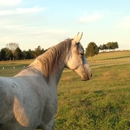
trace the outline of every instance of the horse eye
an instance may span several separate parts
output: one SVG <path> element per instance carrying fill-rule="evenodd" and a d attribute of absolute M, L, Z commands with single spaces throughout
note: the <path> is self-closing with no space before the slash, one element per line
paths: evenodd
<path fill-rule="evenodd" d="M 84 51 L 81 49 L 80 51 L 79 49 L 79 53 L 82 57 L 84 55 Z"/>
<path fill-rule="evenodd" d="M 80 53 L 81 56 L 85 55 L 83 54 L 85 53 Z"/>
<path fill-rule="evenodd" d="M 84 54 L 85 53 L 80 54 L 83 56 Z"/>

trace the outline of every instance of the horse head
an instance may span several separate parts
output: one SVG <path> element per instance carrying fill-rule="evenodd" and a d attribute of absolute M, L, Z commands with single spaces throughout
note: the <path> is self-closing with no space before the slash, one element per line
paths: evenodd
<path fill-rule="evenodd" d="M 79 75 L 80 75 L 82 80 L 86 81 L 90 79 L 92 75 L 92 73 L 88 63 L 84 54 L 84 50 L 81 44 L 80 45 L 80 41 L 82 37 L 83 33 L 80 34 L 78 33 L 71 42 L 71 48 L 68 55 L 66 62 L 66 67 L 74 71 Z"/>

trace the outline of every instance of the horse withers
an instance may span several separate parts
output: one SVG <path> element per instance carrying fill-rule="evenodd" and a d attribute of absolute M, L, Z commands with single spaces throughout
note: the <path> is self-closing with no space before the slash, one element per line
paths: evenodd
<path fill-rule="evenodd" d="M 39 126 L 43 130 L 54 130 L 54 118 L 57 108 L 57 101 L 58 103 L 57 94 L 57 85 L 60 79 L 63 69 L 66 67 L 74 71 L 80 75 L 82 79 L 86 81 L 90 79 L 92 75 L 91 70 L 85 57 L 83 48 L 80 43 L 80 39 L 82 38 L 82 33 L 77 35 L 72 39 L 67 39 L 57 45 L 52 47 L 47 51 L 43 54 L 38 57 L 26 68 L 13 77 L 8 78 L 6 77 L 0 77 L 0 130 L 33 130 Z"/>

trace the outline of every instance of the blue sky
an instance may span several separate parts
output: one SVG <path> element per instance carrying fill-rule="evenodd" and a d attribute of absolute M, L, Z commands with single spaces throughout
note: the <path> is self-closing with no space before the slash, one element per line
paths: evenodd
<path fill-rule="evenodd" d="M 130 0 L 83 0 L 31 0 L 0 0 L 0 49 L 6 47 L 6 44 L 12 42 L 18 43 L 20 48 L 24 50 L 32 49 L 33 50 L 40 45 L 42 48 L 46 49 L 62 41 L 67 38 L 72 38 L 79 32 L 83 32 L 83 37 L 81 41 L 82 45 L 86 48 L 89 42 L 95 42 L 98 46 L 101 44 L 105 44 L 112 41 L 114 42 L 118 42 L 119 46 L 119 49 L 130 49 L 130 9 L 129 4 L 130 6 Z"/>

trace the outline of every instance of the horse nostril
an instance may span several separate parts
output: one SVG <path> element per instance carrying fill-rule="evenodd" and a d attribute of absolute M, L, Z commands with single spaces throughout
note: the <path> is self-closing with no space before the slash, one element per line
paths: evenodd
<path fill-rule="evenodd" d="M 92 73 L 91 76 L 92 78 Z"/>

